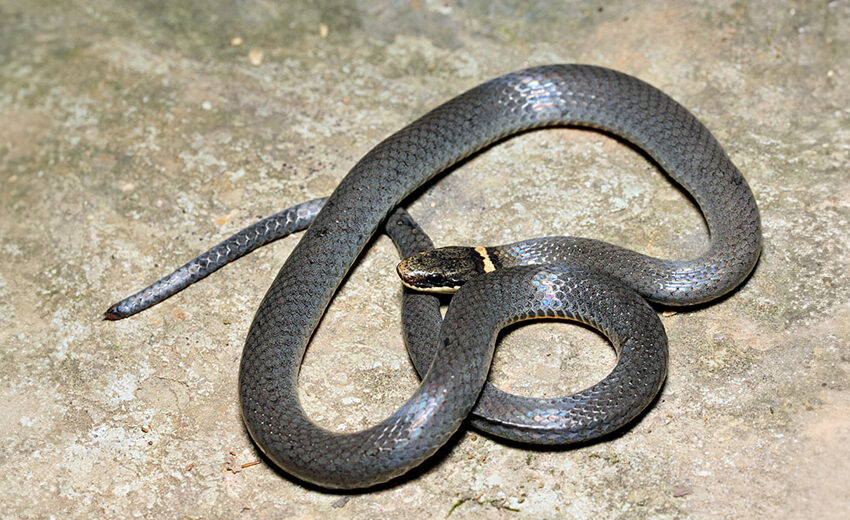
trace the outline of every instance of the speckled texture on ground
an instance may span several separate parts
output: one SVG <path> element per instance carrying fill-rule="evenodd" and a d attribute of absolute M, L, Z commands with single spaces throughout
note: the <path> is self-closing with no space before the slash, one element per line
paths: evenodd
<path fill-rule="evenodd" d="M 59 2 L 11 0 L 0 3 L 0 448 L 0 498 L 4 517 L 353 518 L 844 518 L 850 515 L 850 353 L 850 290 L 847 236 L 850 229 L 850 54 L 850 2 L 644 2 L 638 3 L 454 2 L 202 2 Z M 426 468 L 391 487 L 356 495 L 325 493 L 293 482 L 260 459 L 239 418 L 236 381 L 240 350 L 254 310 L 297 237 L 269 246 L 138 317 L 115 323 L 99 321 L 107 305 L 146 284 L 229 233 L 291 203 L 327 194 L 359 157 L 383 138 L 442 101 L 500 73 L 551 62 L 583 62 L 613 67 L 647 80 L 686 105 L 713 131 L 750 182 L 762 212 L 766 248 L 747 286 L 715 305 L 662 317 L 670 339 L 671 373 L 659 401 L 625 436 L 566 451 L 537 451 L 501 443 L 466 430 Z M 596 133 L 565 128 L 523 134 L 476 157 L 420 194 L 410 209 L 438 244 L 505 242 L 560 232 L 602 239 L 656 255 L 687 257 L 707 244 L 705 227 L 687 198 L 632 149 Z M 417 384 L 401 341 L 394 249 L 384 237 L 364 256 L 331 306 L 306 357 L 300 385 L 306 408 L 324 426 L 353 430 L 372 423 L 401 404 Z M 501 341 L 491 379 L 509 390 L 539 397 L 563 394 L 593 382 L 614 364 L 607 343 L 585 329 L 564 324 L 537 324 L 512 330 Z"/>

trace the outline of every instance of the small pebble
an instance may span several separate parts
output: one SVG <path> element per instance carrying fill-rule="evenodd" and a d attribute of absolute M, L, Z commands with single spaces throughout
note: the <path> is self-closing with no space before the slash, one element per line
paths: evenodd
<path fill-rule="evenodd" d="M 252 65 L 258 66 L 262 63 L 263 57 L 263 52 L 257 49 L 252 49 L 248 55 L 249 60 Z"/>
<path fill-rule="evenodd" d="M 343 496 L 345 497 L 342 497 L 332 504 L 333 509 L 334 508 L 340 508 L 344 507 L 351 498 L 351 497 L 347 496 Z"/>
<path fill-rule="evenodd" d="M 677 498 L 689 495 L 693 493 L 693 490 L 689 487 L 685 485 L 679 485 L 673 488 L 673 497 Z"/>

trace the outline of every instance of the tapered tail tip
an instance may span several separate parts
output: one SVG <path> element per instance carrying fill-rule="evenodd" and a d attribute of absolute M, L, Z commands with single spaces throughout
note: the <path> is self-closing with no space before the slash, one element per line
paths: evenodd
<path fill-rule="evenodd" d="M 127 316 L 126 314 L 122 313 L 117 309 L 117 305 L 112 305 L 103 315 L 103 320 L 108 321 L 113 321 L 121 319 Z"/>

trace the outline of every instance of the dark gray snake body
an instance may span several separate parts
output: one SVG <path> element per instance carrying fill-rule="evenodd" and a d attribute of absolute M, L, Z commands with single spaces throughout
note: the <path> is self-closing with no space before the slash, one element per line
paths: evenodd
<path fill-rule="evenodd" d="M 709 131 L 685 109 L 657 89 L 628 75 L 593 66 L 557 65 L 524 70 L 491 80 L 440 106 L 379 144 L 355 165 L 326 202 L 268 290 L 250 328 L 240 367 L 240 395 L 245 423 L 254 440 L 271 459 L 290 474 L 322 486 L 352 488 L 384 482 L 407 471 L 440 448 L 475 406 L 475 425 L 504 437 L 543 443 L 564 443 L 598 437 L 634 419 L 658 391 L 666 374 L 666 341 L 659 320 L 644 301 L 626 287 L 652 300 L 677 305 L 704 302 L 729 292 L 749 274 L 759 257 L 761 238 L 758 212 L 750 188 Z M 413 396 L 393 415 L 366 431 L 344 434 L 327 431 L 308 420 L 297 399 L 297 375 L 306 346 L 333 293 L 369 239 L 396 206 L 416 188 L 457 161 L 502 138 L 527 129 L 551 125 L 577 125 L 601 129 L 624 138 L 646 152 L 693 196 L 707 221 L 712 241 L 707 252 L 693 261 L 663 261 L 594 240 L 565 238 L 553 242 L 531 241 L 499 249 L 505 264 L 523 256 L 540 265 L 506 268 L 469 281 L 456 295 L 438 334 L 439 311 L 432 299 L 405 299 L 405 308 L 421 312 L 421 325 L 405 331 L 409 342 L 428 343 L 425 354 L 412 356 L 424 380 Z M 603 331 L 618 351 L 618 366 L 603 381 L 575 395 L 557 399 L 528 399 L 510 396 L 485 383 L 498 329 L 517 320 L 555 316 L 583 321 Z M 388 231 L 414 237 L 415 226 L 404 213 L 395 212 L 386 223 Z M 431 247 L 412 237 L 412 250 Z M 261 245 L 263 233 L 256 232 L 251 247 Z M 107 317 L 123 316 L 119 303 Z M 174 289 L 166 280 L 160 292 Z M 573 266 L 558 265 L 564 256 Z"/>

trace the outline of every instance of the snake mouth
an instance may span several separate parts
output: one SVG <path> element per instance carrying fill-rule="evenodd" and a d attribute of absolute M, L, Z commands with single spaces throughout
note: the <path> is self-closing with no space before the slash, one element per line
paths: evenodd
<path fill-rule="evenodd" d="M 453 294 L 459 290 L 460 285 L 444 286 L 440 285 L 432 286 L 426 286 L 416 283 L 408 281 L 401 277 L 401 281 L 404 286 L 415 291 L 436 294 Z"/>

